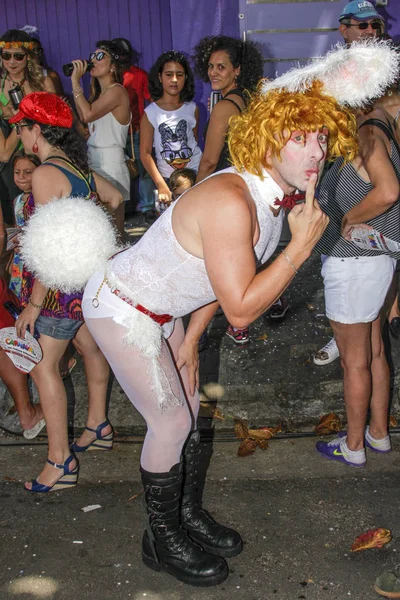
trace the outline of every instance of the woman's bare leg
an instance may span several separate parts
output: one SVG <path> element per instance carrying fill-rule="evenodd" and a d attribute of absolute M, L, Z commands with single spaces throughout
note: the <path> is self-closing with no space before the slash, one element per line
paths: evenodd
<path fill-rule="evenodd" d="M 390 309 L 389 317 L 389 321 L 391 321 L 393 318 L 400 317 L 399 308 L 399 294 L 397 293 L 394 300 L 392 305 Z"/>
<path fill-rule="evenodd" d="M 71 347 L 69 343 L 67 347 L 67 348 L 59 364 L 60 376 L 61 374 L 62 379 L 64 379 L 69 376 L 69 371 L 74 364 L 75 364 L 76 360 L 72 354 L 71 351 Z"/>
<path fill-rule="evenodd" d="M 62 465 L 71 453 L 68 441 L 67 412 L 67 395 L 59 371 L 59 362 L 70 340 L 60 340 L 41 334 L 40 341 L 43 353 L 42 361 L 32 370 L 31 375 L 38 389 L 46 424 L 48 436 L 48 459 Z M 39 483 L 46 485 L 52 485 L 62 476 L 62 472 L 46 463 L 45 467 L 37 479 Z M 75 468 L 76 462 L 72 461 L 70 470 Z M 26 482 L 26 488 L 31 489 L 31 482 Z"/>
<path fill-rule="evenodd" d="M 372 380 L 371 415 L 369 431 L 373 438 L 378 439 L 382 439 L 388 435 L 388 416 L 390 393 L 390 373 L 388 364 L 386 359 L 384 345 L 381 333 L 382 329 L 381 324 L 381 319 L 379 318 L 372 323 L 372 333 L 371 337 L 372 349 L 372 362 L 371 366 Z"/>
<path fill-rule="evenodd" d="M 73 342 L 79 353 L 83 357 L 85 372 L 88 388 L 88 409 L 87 426 L 94 430 L 107 419 L 106 412 L 106 405 L 107 391 L 110 369 L 107 361 L 87 328 L 86 324 L 83 324 L 78 331 Z M 85 446 L 91 443 L 96 437 L 95 433 L 84 430 L 77 443 L 78 445 Z M 101 432 L 103 436 L 111 432 L 111 425 L 107 425 Z"/>
<path fill-rule="evenodd" d="M 5 352 L 0 350 L 0 377 L 5 385 L 8 389 L 14 401 L 16 409 L 18 413 L 22 429 L 32 429 L 43 417 L 43 412 L 40 404 L 33 405 L 30 398 L 28 386 L 28 380 L 27 375 L 18 370 L 7 356 Z"/>
<path fill-rule="evenodd" d="M 367 414 L 372 392 L 372 379 L 371 366 L 372 360 L 371 337 L 372 323 L 363 323 L 348 325 L 332 321 L 330 321 L 340 353 L 341 362 L 344 372 L 344 396 L 348 424 L 347 431 L 347 445 L 349 449 L 355 451 L 364 448 L 364 437 Z"/>

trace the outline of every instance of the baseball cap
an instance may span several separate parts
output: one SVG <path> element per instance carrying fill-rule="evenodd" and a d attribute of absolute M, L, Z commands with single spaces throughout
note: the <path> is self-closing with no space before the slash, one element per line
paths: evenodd
<path fill-rule="evenodd" d="M 47 92 L 32 92 L 23 98 L 19 105 L 17 114 L 9 120 L 9 124 L 15 124 L 24 119 L 29 119 L 38 123 L 59 127 L 67 128 L 71 128 L 73 123 L 73 117 L 71 109 L 67 103 L 55 94 Z"/>
<path fill-rule="evenodd" d="M 380 20 L 384 20 L 382 16 L 377 12 L 373 4 L 367 0 L 351 0 L 344 8 L 340 16 L 339 21 L 347 18 L 351 18 L 358 21 L 362 21 L 374 18 Z"/>

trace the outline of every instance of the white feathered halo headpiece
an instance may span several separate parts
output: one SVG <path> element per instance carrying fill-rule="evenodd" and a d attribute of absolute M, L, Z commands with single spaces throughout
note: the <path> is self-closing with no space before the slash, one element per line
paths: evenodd
<path fill-rule="evenodd" d="M 46 287 L 68 293 L 82 290 L 93 273 L 106 266 L 108 259 L 122 248 L 118 247 L 116 231 L 109 215 L 91 199 L 63 197 L 59 199 L 55 198 L 45 205 L 38 206 L 24 228 L 20 238 L 20 250 L 25 267 Z"/>
<path fill-rule="evenodd" d="M 266 94 L 271 90 L 286 90 L 292 93 L 305 91 L 310 88 L 313 82 L 319 80 L 323 85 L 323 93 L 335 98 L 338 103 L 353 108 L 361 108 L 373 100 L 382 96 L 385 92 L 398 78 L 400 67 L 400 56 L 393 47 L 390 41 L 371 39 L 353 43 L 349 48 L 339 44 L 324 56 L 316 59 L 304 67 L 295 67 L 276 79 L 264 82 L 260 93 Z"/>

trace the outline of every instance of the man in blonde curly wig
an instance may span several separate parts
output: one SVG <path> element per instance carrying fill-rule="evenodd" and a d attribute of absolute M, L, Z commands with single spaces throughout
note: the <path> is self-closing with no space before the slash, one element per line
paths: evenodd
<path fill-rule="evenodd" d="M 239 170 L 244 169 L 253 174 L 262 177 L 264 169 L 270 170 L 276 168 L 276 162 L 283 163 L 281 153 L 295 132 L 302 134 L 320 131 L 327 134 L 327 147 L 323 157 L 332 160 L 342 155 L 346 160 L 351 160 L 357 155 L 356 127 L 354 115 L 347 109 L 339 105 L 335 99 L 323 93 L 321 82 L 314 82 L 310 88 L 304 92 L 292 93 L 286 90 L 271 89 L 266 95 L 262 93 L 262 83 L 260 87 L 260 92 L 254 95 L 246 111 L 232 121 L 229 137 L 229 148 L 233 165 Z M 324 162 L 319 161 L 319 166 L 323 169 Z M 303 186 L 297 188 L 304 190 L 306 186 L 303 181 Z"/>
<path fill-rule="evenodd" d="M 344 50 L 344 56 L 335 52 L 328 69 L 313 65 L 295 74 L 296 90 L 288 89 L 276 80 L 277 91 L 263 88 L 245 113 L 233 122 L 230 141 L 234 166 L 206 179 L 186 192 L 158 219 L 137 244 L 114 256 L 106 266 L 90 278 L 84 293 L 83 310 L 87 326 L 106 357 L 121 386 L 146 421 L 148 427 L 141 458 L 141 473 L 148 516 L 148 528 L 143 538 L 142 557 L 147 566 L 158 571 L 166 571 L 187 584 L 209 586 L 223 582 L 230 572 L 224 559 L 240 554 L 243 545 L 240 535 L 232 529 L 219 525 L 202 507 L 197 473 L 202 471 L 203 456 L 196 424 L 199 407 L 198 378 L 198 340 L 220 303 L 232 326 L 242 328 L 258 318 L 281 294 L 296 274 L 327 226 L 328 219 L 314 199 L 315 185 L 328 157 L 343 156 L 348 160 L 356 154 L 354 119 L 331 97 L 330 88 L 342 97 L 341 80 L 346 79 L 345 92 L 354 91 L 348 76 L 363 76 L 361 99 L 368 98 L 371 82 L 364 73 L 365 55 L 358 66 L 348 60 L 350 50 Z M 257 272 L 257 268 L 269 258 L 277 247 L 283 222 L 282 204 L 286 205 L 296 190 L 305 191 L 305 203 L 295 205 L 289 216 L 292 238 L 286 249 L 264 270 Z M 192 313 L 188 328 L 184 331 L 181 316 Z M 384 56 L 383 67 L 376 70 L 380 78 L 388 61 Z"/>

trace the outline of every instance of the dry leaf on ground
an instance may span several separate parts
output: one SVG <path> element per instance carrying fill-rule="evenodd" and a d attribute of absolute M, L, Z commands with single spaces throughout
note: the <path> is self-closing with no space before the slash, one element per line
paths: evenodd
<path fill-rule="evenodd" d="M 395 416 L 394 415 L 390 415 L 389 422 L 389 426 L 390 428 L 397 427 L 398 423 L 398 422 Z"/>
<path fill-rule="evenodd" d="M 247 438 L 241 442 L 237 453 L 239 457 L 244 457 L 254 453 L 256 449 L 257 445 L 257 444 L 254 440 Z"/>
<path fill-rule="evenodd" d="M 282 430 L 281 424 L 276 427 L 267 427 L 256 429 L 249 429 L 248 432 L 249 437 L 256 440 L 263 439 L 268 440 L 272 438 L 276 433 L 280 433 Z"/>
<path fill-rule="evenodd" d="M 200 402 L 199 416 L 205 418 L 214 418 L 216 419 L 225 420 L 225 419 L 220 409 L 216 406 L 207 402 Z"/>
<path fill-rule="evenodd" d="M 372 548 L 380 548 L 386 544 L 391 541 L 392 538 L 390 530 L 382 528 L 378 528 L 376 529 L 370 530 L 362 534 L 355 539 L 351 547 L 351 552 L 355 552 L 364 550 Z"/>
<path fill-rule="evenodd" d="M 235 433 L 237 438 L 242 439 L 247 438 L 249 430 L 247 421 L 236 417 L 234 427 Z"/>
<path fill-rule="evenodd" d="M 144 492 L 143 488 L 141 491 L 135 494 L 128 498 L 128 501 L 134 500 L 141 496 Z"/>
<path fill-rule="evenodd" d="M 256 442 L 260 449 L 264 450 L 268 448 L 268 440 L 266 439 L 257 439 Z"/>
<path fill-rule="evenodd" d="M 322 416 L 318 424 L 314 429 L 317 435 L 328 435 L 334 432 L 339 432 L 342 428 L 342 424 L 339 416 L 334 413 L 330 413 Z"/>
<path fill-rule="evenodd" d="M 268 335 L 265 333 L 260 336 L 261 337 L 256 338 L 256 341 L 264 341 L 264 342 L 268 339 Z"/>
<path fill-rule="evenodd" d="M 272 435 L 273 436 L 277 434 L 282 432 L 282 425 L 280 424 L 275 427 L 265 427 L 260 429 L 260 430 L 265 431 L 269 431 Z"/>
<path fill-rule="evenodd" d="M 249 429 L 248 432 L 248 436 L 253 439 L 255 440 L 262 439 L 268 440 L 272 438 L 273 436 L 272 432 L 267 428 L 263 428 L 265 429 Z"/>

